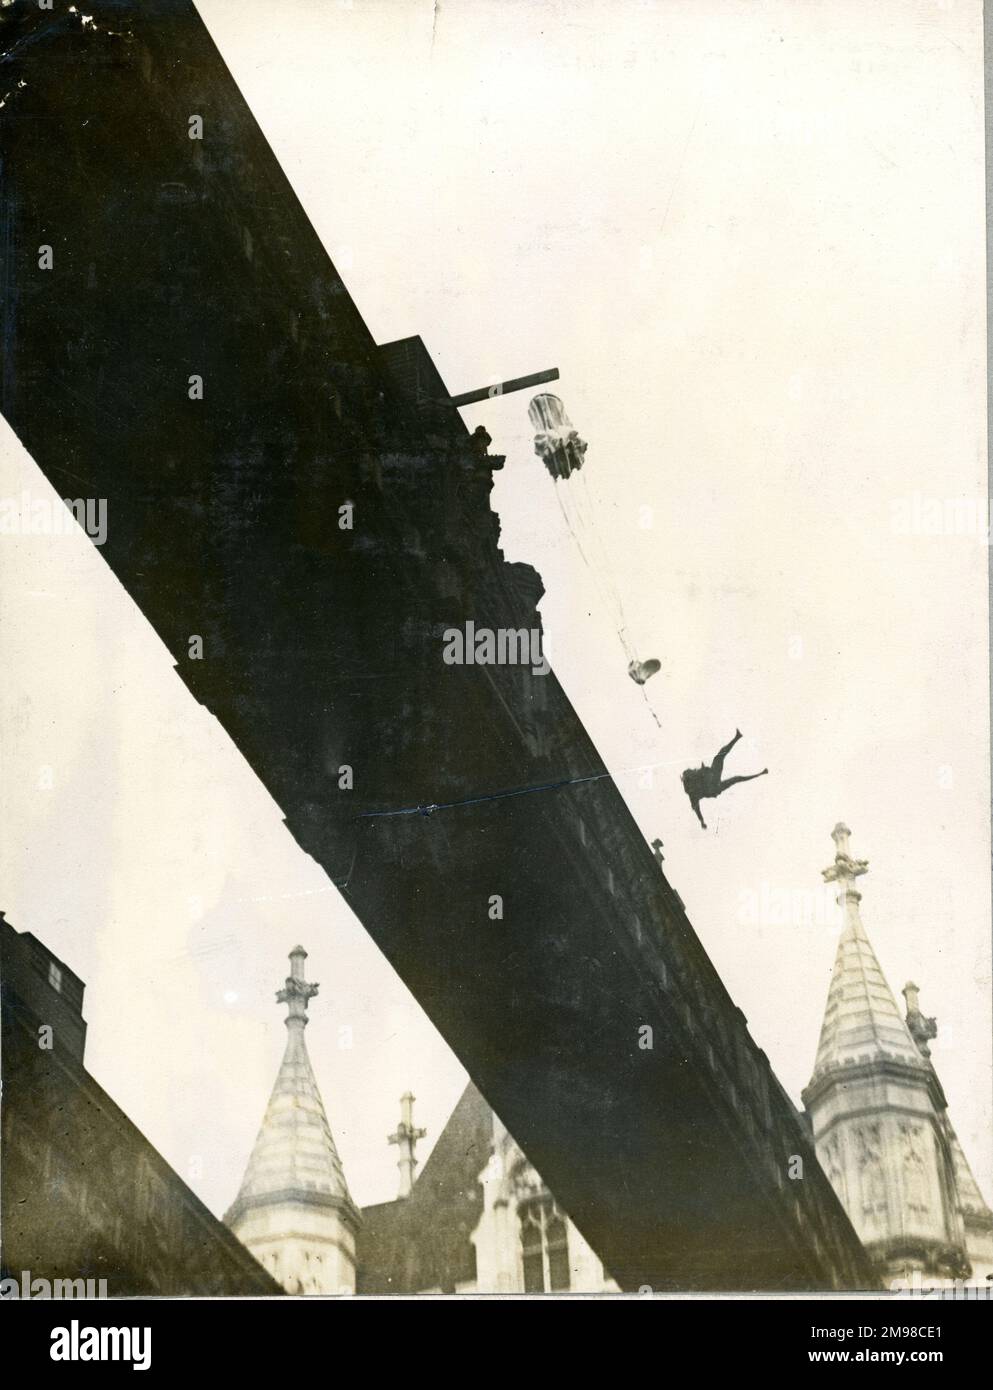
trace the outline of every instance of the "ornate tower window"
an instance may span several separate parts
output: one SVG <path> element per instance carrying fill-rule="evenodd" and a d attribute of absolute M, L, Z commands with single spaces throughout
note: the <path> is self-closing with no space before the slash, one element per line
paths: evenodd
<path fill-rule="evenodd" d="M 529 1293 L 565 1290 L 570 1287 L 570 1273 L 566 1219 L 549 1194 L 526 1199 L 519 1207 L 524 1281 L 524 1290 Z"/>
<path fill-rule="evenodd" d="M 920 1127 L 902 1124 L 900 1128 L 902 1145 L 904 1200 L 908 1211 L 918 1216 L 927 1214 L 930 1209 L 930 1199 L 928 1179 L 925 1163 L 921 1150 L 922 1136 Z"/>
<path fill-rule="evenodd" d="M 886 1183 L 881 1154 L 880 1126 L 876 1125 L 867 1125 L 856 1130 L 863 1219 L 870 1234 L 877 1227 L 884 1228 L 888 1211 Z"/>
<path fill-rule="evenodd" d="M 840 1136 L 834 1135 L 825 1146 L 826 1170 L 830 1184 L 847 1210 L 849 1210 L 849 1199 L 844 1157 Z"/>

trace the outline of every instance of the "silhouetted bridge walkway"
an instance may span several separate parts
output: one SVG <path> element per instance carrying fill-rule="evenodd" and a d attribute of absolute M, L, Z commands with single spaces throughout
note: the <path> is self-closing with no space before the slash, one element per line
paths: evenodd
<path fill-rule="evenodd" d="M 297 842 L 322 864 L 623 1288 L 796 1288 L 871 1285 L 873 1275 L 799 1119 L 706 956 L 682 908 L 554 676 L 533 676 L 527 667 L 444 666 L 440 633 L 469 619 L 491 627 L 537 627 L 538 575 L 503 560 L 489 498 L 495 459 L 470 438 L 418 340 L 376 347 L 194 11 L 184 0 L 87 1 L 92 22 L 19 4 L 2 12 L 3 136 L 3 413 L 60 495 L 108 498 L 109 535 L 102 553 L 160 635 L 193 695 L 215 714 L 278 803 Z M 539 794 L 480 799 L 481 794 L 570 781 Z M 439 806 L 430 816 L 366 813 Z M 804 1157 L 804 1180 L 786 1176 L 795 1154 Z M 39 246 L 53 247 L 52 269 L 39 269 Z M 489 918 L 491 895 L 503 897 L 503 920 Z M 203 660 L 190 659 L 191 635 L 203 638 Z M 190 139 L 192 114 L 202 118 L 203 139 Z M 339 526 L 344 504 L 352 503 L 352 529 Z M 648 1024 L 654 1047 L 638 1046 Z"/>

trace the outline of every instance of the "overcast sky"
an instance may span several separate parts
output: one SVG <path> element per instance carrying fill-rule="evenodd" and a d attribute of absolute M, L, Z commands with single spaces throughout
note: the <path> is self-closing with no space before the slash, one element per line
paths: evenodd
<path fill-rule="evenodd" d="M 813 1064 L 837 937 L 817 889 L 841 818 L 871 870 L 862 881 L 864 923 L 895 994 L 912 977 L 940 1027 L 933 1053 L 963 1145 L 988 1198 L 992 1196 L 987 549 L 962 506 L 944 534 L 922 534 L 935 507 L 960 498 L 986 511 L 982 13 L 979 2 L 683 0 L 440 0 L 202 0 L 200 12 L 377 340 L 421 334 L 452 392 L 557 365 L 560 395 L 585 440 L 597 524 L 639 653 L 663 664 L 642 695 L 628 678 L 614 623 L 561 521 L 550 481 L 533 453 L 525 393 L 464 411 L 508 458 L 494 493 L 508 559 L 529 561 L 545 578 L 543 616 L 554 667 L 647 835 L 665 839 L 667 870 L 701 939 L 782 1081 L 797 1101 Z M 163 648 L 88 541 L 75 537 L 0 537 L 4 668 L 3 904 L 12 923 L 37 935 L 87 981 L 88 1069 L 217 1213 L 234 1199 L 286 1037 L 274 998 L 297 940 L 322 991 L 311 1007 L 310 1051 L 353 1194 L 362 1205 L 396 1194 L 395 1152 L 385 1142 L 408 1086 L 434 1142 L 465 1081 L 461 1068 L 315 864 L 294 845 L 273 803 L 216 722 L 187 694 Z M 739 725 L 745 735 L 727 770 L 771 772 L 711 803 L 704 834 L 679 787 L 678 771 L 711 756 Z M 41 475 L 2 424 L 0 496 L 51 495 Z M 632 770 L 656 765 L 652 787 Z"/>

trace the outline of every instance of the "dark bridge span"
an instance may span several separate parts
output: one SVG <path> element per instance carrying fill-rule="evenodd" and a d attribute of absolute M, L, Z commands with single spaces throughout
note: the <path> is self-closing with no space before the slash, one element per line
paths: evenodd
<path fill-rule="evenodd" d="M 376 347 L 192 7 L 183 0 L 87 0 L 92 22 L 20 2 L 2 11 L 2 409 L 59 494 L 109 498 L 109 534 L 103 554 L 161 636 L 194 696 L 214 712 L 278 802 L 298 843 L 322 864 L 624 1288 L 793 1288 L 872 1285 L 869 1266 L 794 1110 L 753 1041 L 556 679 L 523 667 L 443 666 L 440 635 L 446 626 L 536 627 L 540 580 L 530 567 L 504 562 L 488 500 L 497 459 L 469 437 L 418 340 Z M 571 780 L 571 785 L 511 798 L 480 795 Z M 787 1179 L 790 1155 L 804 1156 L 804 1181 Z M 433 815 L 368 815 L 443 804 Z M 353 503 L 354 529 L 339 529 L 339 507 Z M 489 920 L 488 901 L 503 895 L 504 921 Z M 203 637 L 204 660 L 189 660 L 190 636 Z M 654 1049 L 638 1048 L 641 1025 L 654 1028 Z M 189 139 L 190 115 L 203 117 L 203 140 Z M 39 270 L 39 246 L 52 246 L 53 269 Z M 203 377 L 203 400 L 189 399 L 191 376 Z M 353 768 L 354 789 L 339 788 L 343 766 Z"/>

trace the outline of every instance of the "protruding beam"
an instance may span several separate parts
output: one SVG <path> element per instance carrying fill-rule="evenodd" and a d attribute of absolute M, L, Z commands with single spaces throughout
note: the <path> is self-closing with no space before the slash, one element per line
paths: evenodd
<path fill-rule="evenodd" d="M 559 372 L 557 368 L 547 370 L 511 380 L 495 385 L 474 390 L 451 397 L 451 404 L 458 408 L 535 386 L 558 380 Z"/>

